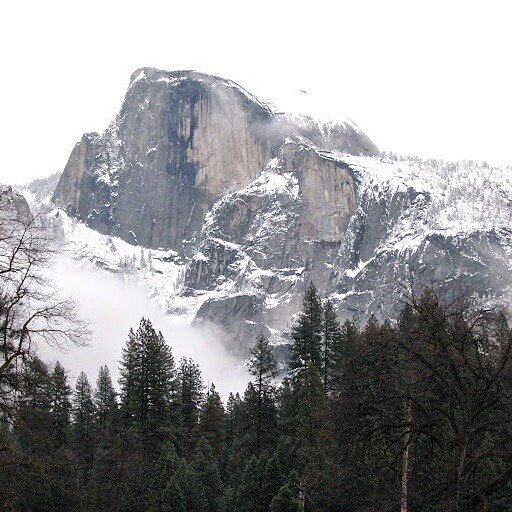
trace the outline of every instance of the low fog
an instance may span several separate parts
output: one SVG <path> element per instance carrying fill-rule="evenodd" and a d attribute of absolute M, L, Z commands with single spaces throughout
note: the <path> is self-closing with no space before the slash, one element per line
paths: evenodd
<path fill-rule="evenodd" d="M 84 266 L 67 255 L 61 255 L 56 261 L 51 269 L 52 279 L 63 297 L 76 300 L 79 316 L 90 324 L 91 336 L 89 345 L 84 347 L 72 347 L 62 350 L 55 347 L 39 346 L 39 355 L 48 362 L 60 361 L 67 369 L 72 383 L 82 369 L 94 385 L 100 365 L 107 364 L 116 383 L 119 375 L 118 366 L 130 327 L 135 329 L 143 316 L 150 319 L 155 329 L 160 330 L 171 347 L 177 365 L 182 356 L 193 358 L 201 367 L 205 385 L 213 382 L 225 401 L 230 392 L 243 391 L 249 378 L 243 363 L 227 352 L 213 334 L 184 324 L 171 316 L 165 315 L 156 303 L 149 298 L 149 291 L 141 285 L 125 281 L 120 277 Z"/>

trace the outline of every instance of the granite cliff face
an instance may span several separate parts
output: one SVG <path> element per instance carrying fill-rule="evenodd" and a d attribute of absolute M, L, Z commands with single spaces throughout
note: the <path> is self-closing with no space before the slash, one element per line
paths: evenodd
<path fill-rule="evenodd" d="M 335 302 L 340 318 L 356 316 L 364 321 L 371 313 L 381 317 L 393 316 L 404 286 L 413 281 L 417 289 L 425 284 L 449 286 L 453 293 L 466 293 L 494 303 L 506 303 L 511 290 L 512 236 L 511 224 L 512 184 L 508 171 L 465 163 L 452 166 L 434 161 L 383 159 L 367 136 L 351 123 L 325 124 L 277 113 L 233 82 L 194 72 L 167 72 L 146 68 L 134 72 L 120 114 L 103 134 L 86 134 L 75 147 L 52 197 L 55 204 L 83 223 L 80 233 L 95 230 L 94 247 L 84 252 L 99 267 L 118 272 L 139 272 L 169 312 L 223 330 L 225 343 L 234 351 L 246 355 L 255 335 L 262 330 L 278 343 L 289 326 L 289 318 L 300 309 L 301 292 L 310 280 Z M 79 231 L 66 231 L 67 220 L 62 230 L 73 239 Z"/>
<path fill-rule="evenodd" d="M 353 171 L 359 192 L 358 205 L 348 227 L 345 238 L 333 263 L 329 292 L 338 305 L 339 314 L 349 317 L 353 314 L 364 321 L 372 314 L 381 319 L 388 317 L 396 318 L 400 307 L 399 299 L 407 288 L 417 293 L 426 286 L 434 286 L 450 300 L 456 296 L 472 297 L 488 306 L 498 306 L 509 310 L 512 282 L 510 275 L 512 267 L 512 182 L 509 169 L 494 168 L 472 162 L 448 163 L 408 159 L 396 162 L 374 159 L 347 157 L 346 161 Z"/>
<path fill-rule="evenodd" d="M 377 150 L 367 137 L 352 126 L 324 127 L 305 122 L 297 123 L 273 112 L 265 105 L 232 82 L 196 72 L 167 72 L 146 68 L 134 72 L 119 115 L 104 134 L 86 134 L 75 147 L 53 196 L 53 202 L 101 233 L 116 235 L 127 241 L 154 248 L 168 248 L 183 252 L 196 240 L 206 214 L 216 202 L 229 192 L 243 188 L 259 176 L 271 158 L 277 155 L 286 138 L 303 139 L 319 142 L 325 139 L 327 145 L 342 142 L 356 154 L 375 154 Z"/>

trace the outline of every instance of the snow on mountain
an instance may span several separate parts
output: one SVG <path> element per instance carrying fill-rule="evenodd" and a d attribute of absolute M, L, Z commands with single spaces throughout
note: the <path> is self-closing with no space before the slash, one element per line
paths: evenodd
<path fill-rule="evenodd" d="M 54 232 L 65 240 L 65 248 L 79 264 L 101 269 L 140 284 L 164 311 L 181 318 L 186 323 L 212 322 L 227 310 L 222 326 L 241 333 L 264 331 L 277 343 L 281 342 L 280 333 L 287 328 L 288 318 L 299 309 L 299 292 L 314 275 L 323 279 L 323 293 L 335 299 L 341 317 L 393 314 L 399 287 L 407 282 L 411 268 L 421 282 L 421 270 L 436 268 L 428 277 L 441 276 L 444 283 L 456 281 L 465 282 L 464 290 L 506 305 L 511 283 L 507 276 L 512 264 L 512 180 L 509 169 L 490 167 L 469 162 L 447 163 L 362 157 L 316 150 L 322 157 L 348 165 L 357 185 L 357 203 L 343 240 L 319 262 L 294 244 L 290 259 L 285 263 L 282 256 L 291 249 L 285 245 L 298 241 L 293 233 L 297 229 L 303 198 L 297 173 L 287 171 L 282 159 L 273 158 L 258 178 L 243 188 L 221 198 L 206 216 L 196 250 L 190 257 L 184 257 L 172 250 L 149 249 L 126 242 L 117 237 L 101 234 L 58 209 L 51 213 Z M 242 347 L 234 345 L 229 347 L 238 352 Z"/>
<path fill-rule="evenodd" d="M 364 318 L 373 313 L 378 316 L 393 315 L 397 310 L 391 306 L 400 295 L 399 286 L 409 285 L 411 279 L 415 281 L 418 289 L 425 285 L 451 288 L 451 293 L 468 294 L 508 308 L 511 283 L 508 274 L 511 266 L 512 230 L 512 182 L 510 169 L 500 168 L 470 162 L 448 163 L 410 159 L 394 161 L 375 158 L 360 158 L 344 155 L 336 155 L 350 165 L 357 177 L 359 192 L 359 203 L 339 252 L 332 280 L 341 309 Z"/>
<path fill-rule="evenodd" d="M 191 323 L 194 312 L 207 297 L 183 297 L 179 295 L 183 288 L 186 265 L 175 251 L 149 249 L 128 243 L 117 237 L 101 234 L 73 218 L 62 210 L 57 209 L 47 214 L 56 238 L 61 239 L 64 252 L 74 260 L 79 268 L 102 270 L 120 277 L 141 287 L 146 291 L 148 298 L 158 303 L 163 312 L 169 312 L 186 323 Z"/>
<path fill-rule="evenodd" d="M 373 193 L 375 202 L 396 193 L 413 190 L 428 198 L 425 209 L 417 209 L 417 216 L 403 215 L 399 224 L 395 224 L 393 239 L 404 239 L 411 230 L 415 237 L 435 232 L 454 235 L 468 233 L 484 229 L 497 229 L 509 226 L 512 220 L 512 173 L 510 169 L 489 166 L 471 162 L 454 162 L 442 163 L 435 161 L 424 162 L 414 159 L 394 161 L 377 158 L 363 158 L 340 154 L 339 158 L 351 165 L 353 170 L 360 175 L 360 189 L 362 194 Z M 416 210 L 412 204 L 410 210 Z"/>
<path fill-rule="evenodd" d="M 89 265 L 141 284 L 164 311 L 198 325 L 220 330 L 227 348 L 244 356 L 257 333 L 264 332 L 277 344 L 289 327 L 289 319 L 300 309 L 301 293 L 311 279 L 324 295 L 334 299 L 340 317 L 394 316 L 405 285 L 433 285 L 507 306 L 510 294 L 512 189 L 510 170 L 470 162 L 450 163 L 410 158 L 383 157 L 365 134 L 352 121 L 328 122 L 295 112 L 283 113 L 228 80 L 191 71 L 168 72 L 144 67 L 133 74 L 121 111 L 103 134 L 86 134 L 75 147 L 52 196 L 56 209 L 50 214 L 55 231 L 80 265 Z"/>

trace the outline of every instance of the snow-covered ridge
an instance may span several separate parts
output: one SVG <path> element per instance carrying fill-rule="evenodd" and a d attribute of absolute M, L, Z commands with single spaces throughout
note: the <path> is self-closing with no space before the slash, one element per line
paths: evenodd
<path fill-rule="evenodd" d="M 48 213 L 47 217 L 50 223 L 55 237 L 62 242 L 63 251 L 76 261 L 78 267 L 83 266 L 100 270 L 138 284 L 146 290 L 148 297 L 156 300 L 165 312 L 172 310 L 176 316 L 183 316 L 183 321 L 191 322 L 190 314 L 193 309 L 187 304 L 183 305 L 176 301 L 177 296 L 183 287 L 183 280 L 185 272 L 185 264 L 174 251 L 149 249 L 127 243 L 119 238 L 101 234 L 82 223 L 70 217 L 62 210 L 57 209 Z"/>
<path fill-rule="evenodd" d="M 358 157 L 344 155 L 339 157 L 350 166 L 359 177 L 361 194 L 372 194 L 375 201 L 391 196 L 398 192 L 414 191 L 418 194 L 416 202 L 410 205 L 409 212 L 405 212 L 401 223 L 394 226 L 394 233 L 405 233 L 412 230 L 417 235 L 428 232 L 450 235 L 461 235 L 482 230 L 498 229 L 511 226 L 512 220 L 512 172 L 508 169 L 488 166 L 471 162 L 440 163 L 433 161 L 422 163 L 414 160 L 392 161 L 378 158 Z M 405 213 L 414 213 L 410 215 L 406 219 Z"/>
<path fill-rule="evenodd" d="M 358 205 L 333 267 L 335 288 L 334 296 L 341 311 L 351 311 L 364 318 L 373 313 L 379 316 L 394 315 L 393 304 L 403 292 L 403 287 L 415 282 L 417 286 L 432 285 L 450 290 L 452 294 L 461 294 L 473 296 L 489 305 L 509 308 L 512 286 L 512 176 L 509 168 L 489 167 L 486 163 L 424 161 L 417 158 L 394 159 L 366 158 L 338 154 L 334 156 L 350 165 L 358 184 Z"/>
<path fill-rule="evenodd" d="M 322 293 L 334 297 L 341 316 L 366 315 L 372 312 L 387 315 L 411 264 L 446 282 L 462 282 L 481 296 L 506 298 L 509 283 L 506 277 L 512 270 L 512 177 L 509 169 L 493 168 L 472 162 L 444 163 L 414 159 L 395 160 L 384 158 L 358 157 L 293 143 L 298 155 L 301 150 L 316 153 L 321 160 L 338 163 L 353 176 L 357 192 L 355 210 L 341 244 L 323 246 L 320 240 L 309 249 L 299 244 L 298 233 L 304 192 L 299 178 L 304 169 L 287 170 L 281 157 L 271 159 L 258 177 L 242 188 L 228 193 L 217 201 L 206 215 L 199 238 L 187 258 L 172 251 L 152 250 L 126 242 L 117 237 L 102 235 L 56 209 L 51 215 L 54 230 L 66 243 L 66 248 L 78 262 L 137 282 L 166 311 L 190 323 L 208 301 L 232 301 L 244 309 L 249 302 L 262 309 L 260 315 L 242 320 L 255 330 L 265 328 L 277 344 L 281 341 L 278 334 L 299 306 L 301 289 L 311 278 L 322 285 Z M 321 280 L 330 275 L 329 284 Z"/>
<path fill-rule="evenodd" d="M 335 120 L 315 112 L 308 113 L 307 111 L 302 112 L 298 109 L 301 107 L 290 108 L 289 110 L 279 109 L 271 104 L 269 104 L 274 112 L 278 116 L 284 116 L 298 126 L 304 129 L 312 128 L 317 129 L 326 139 L 333 133 L 341 128 L 345 129 L 349 128 L 354 130 L 357 133 L 361 133 L 361 130 L 355 122 L 348 117 L 338 118 Z"/>

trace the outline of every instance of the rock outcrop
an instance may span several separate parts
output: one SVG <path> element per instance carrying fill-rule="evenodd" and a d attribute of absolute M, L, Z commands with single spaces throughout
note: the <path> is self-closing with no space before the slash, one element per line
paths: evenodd
<path fill-rule="evenodd" d="M 166 72 L 144 67 L 133 74 L 121 111 L 109 128 L 102 134 L 86 134 L 74 148 L 53 196 L 53 202 L 101 233 L 116 235 L 129 242 L 138 243 L 146 247 L 172 249 L 185 252 L 197 238 L 206 214 L 216 202 L 226 194 L 244 187 L 259 176 L 271 158 L 277 155 L 286 138 L 321 143 L 324 139 L 327 145 L 340 144 L 356 154 L 374 154 L 378 151 L 365 135 L 350 124 L 325 127 L 303 121 L 299 123 L 277 114 L 233 82 L 194 72 Z"/>
<path fill-rule="evenodd" d="M 121 263 L 106 249 L 98 266 L 119 267 L 120 272 L 141 270 L 170 313 L 195 317 L 194 323 L 223 330 L 225 343 L 230 349 L 245 355 L 258 331 L 266 333 L 278 343 L 289 326 L 289 318 L 299 310 L 302 291 L 310 280 L 335 302 L 340 318 L 394 317 L 405 286 L 414 281 L 417 290 L 426 284 L 449 288 L 452 294 L 464 293 L 495 304 L 506 302 L 511 290 L 512 246 L 511 214 L 512 186 L 508 171 L 466 164 L 453 166 L 418 160 L 392 161 L 382 158 L 367 136 L 350 123 L 325 124 L 277 113 L 233 82 L 194 72 L 167 72 L 146 68 L 134 72 L 120 114 L 103 134 L 86 134 L 75 147 L 54 193 L 52 201 L 88 226 L 104 235 L 109 248 L 115 236 L 125 241 Z M 157 257 L 149 268 L 143 252 L 151 248 Z M 130 244 L 136 245 L 133 256 L 128 256 Z"/>
<path fill-rule="evenodd" d="M 225 345 L 229 351 L 240 354 L 247 354 L 247 339 L 254 340 L 260 333 L 269 336 L 271 333 L 264 321 L 264 302 L 260 295 L 242 293 L 225 297 L 209 299 L 202 304 L 191 325 L 217 330 L 220 338 L 224 340 Z"/>
<path fill-rule="evenodd" d="M 284 324 L 280 321 L 295 312 L 300 287 L 297 282 L 303 282 L 306 274 L 322 288 L 327 286 L 331 269 L 326 263 L 334 259 L 356 206 L 356 187 L 349 167 L 310 147 L 290 142 L 282 146 L 279 156 L 272 160 L 260 176 L 246 187 L 223 197 L 207 215 L 200 237 L 197 250 L 186 270 L 185 285 L 196 290 L 229 290 L 231 294 L 251 290 L 253 302 L 258 300 L 266 302 L 268 297 L 275 298 L 276 308 L 265 308 L 257 323 L 263 331 L 267 324 L 281 328 Z M 206 302 L 200 311 L 202 317 L 214 316 L 207 311 L 208 306 L 218 309 L 218 298 L 216 302 Z"/>
<path fill-rule="evenodd" d="M 31 210 L 27 201 L 23 195 L 13 190 L 11 186 L 4 185 L 0 185 L 0 222 L 7 222 L 10 220 L 14 220 L 26 223 L 30 222 L 33 217 Z"/>

